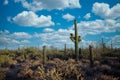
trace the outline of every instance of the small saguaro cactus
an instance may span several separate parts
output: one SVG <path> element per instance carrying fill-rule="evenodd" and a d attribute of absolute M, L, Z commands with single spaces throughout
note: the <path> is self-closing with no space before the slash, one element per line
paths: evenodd
<path fill-rule="evenodd" d="M 64 53 L 66 56 L 67 53 L 66 44 L 64 44 Z"/>
<path fill-rule="evenodd" d="M 82 54 L 82 50 L 83 49 L 79 48 L 79 58 L 83 57 L 80 55 Z"/>
<path fill-rule="evenodd" d="M 93 52 L 93 46 L 89 45 L 89 49 L 90 55 L 89 54 L 90 63 L 90 67 L 93 67 L 94 63 L 94 59 Z"/>
<path fill-rule="evenodd" d="M 111 39 L 111 51 L 113 48 L 113 44 Z"/>
<path fill-rule="evenodd" d="M 75 43 L 75 50 L 76 60 L 80 59 L 79 58 L 79 49 L 78 44 L 81 40 L 80 36 L 78 36 L 77 21 L 75 19 L 74 21 L 75 31 L 75 35 L 74 37 L 72 33 L 70 33 L 70 39 L 73 40 L 71 41 Z"/>
<path fill-rule="evenodd" d="M 104 53 L 106 46 L 102 37 L 102 45 L 103 53 Z"/>
<path fill-rule="evenodd" d="M 43 64 L 47 63 L 46 62 L 46 46 L 43 46 Z"/>

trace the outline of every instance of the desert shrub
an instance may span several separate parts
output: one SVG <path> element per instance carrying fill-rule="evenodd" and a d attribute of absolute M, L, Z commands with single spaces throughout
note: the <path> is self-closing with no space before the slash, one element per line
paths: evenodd
<path fill-rule="evenodd" d="M 0 80 L 5 80 L 6 74 L 5 72 L 0 72 Z"/>
<path fill-rule="evenodd" d="M 83 49 L 82 52 L 82 54 L 81 54 L 83 58 L 84 58 L 88 59 L 89 57 L 89 50 L 87 49 Z"/>
<path fill-rule="evenodd" d="M 7 50 L 0 50 L 0 55 L 8 55 L 9 53 L 9 51 Z"/>
<path fill-rule="evenodd" d="M 28 65 L 24 65 L 17 75 L 17 77 L 22 79 L 22 80 L 26 78 L 31 78 L 33 73 L 33 69 L 32 71 L 31 69 Z"/>
<path fill-rule="evenodd" d="M 106 75 L 102 75 L 98 77 L 97 80 L 120 80 L 117 78 L 112 76 Z"/>
<path fill-rule="evenodd" d="M 105 53 L 100 55 L 103 57 L 115 57 L 116 55 L 112 53 Z"/>
<path fill-rule="evenodd" d="M 12 64 L 16 64 L 17 62 L 12 60 L 12 57 L 11 57 L 7 55 L 0 55 L 0 66 L 5 67 L 10 66 Z"/>
<path fill-rule="evenodd" d="M 38 67 L 34 73 L 33 72 L 34 75 L 36 80 L 62 80 L 60 75 L 56 70 L 55 68 L 52 69 L 46 72 L 45 73 L 45 68 L 42 66 L 38 66 Z"/>
<path fill-rule="evenodd" d="M 8 70 L 8 68 L 0 68 L 0 80 L 6 80 L 6 74 Z"/>

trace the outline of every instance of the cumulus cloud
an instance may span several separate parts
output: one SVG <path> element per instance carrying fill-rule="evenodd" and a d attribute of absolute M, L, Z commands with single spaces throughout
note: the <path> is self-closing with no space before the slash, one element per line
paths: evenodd
<path fill-rule="evenodd" d="M 114 35 L 108 43 L 109 44 L 111 44 L 111 41 L 114 48 L 117 47 L 115 48 L 120 48 L 120 35 L 115 35 L 115 37 Z"/>
<path fill-rule="evenodd" d="M 13 18 L 14 23 L 15 23 L 22 26 L 29 26 L 40 27 L 53 26 L 54 24 L 54 22 L 50 20 L 52 19 L 50 15 L 46 16 L 43 15 L 39 16 L 34 13 L 35 12 L 29 11 L 24 11 L 18 14 L 18 15 Z"/>
<path fill-rule="evenodd" d="M 1 29 L 0 31 L 0 48 L 2 45 L 2 47 L 7 45 L 10 46 L 14 47 L 16 45 L 24 45 L 30 43 L 30 42 L 31 41 L 27 40 L 31 38 L 31 35 L 27 33 L 23 32 L 17 32 L 11 33 L 7 30 L 2 31 Z"/>
<path fill-rule="evenodd" d="M 15 33 L 11 34 L 11 37 L 14 37 L 16 39 L 28 39 L 32 37 L 32 36 L 27 33 L 23 32 L 13 32 Z"/>
<path fill-rule="evenodd" d="M 64 15 L 63 14 L 62 18 L 67 20 L 68 21 L 74 20 L 76 18 L 74 16 L 68 13 Z"/>
<path fill-rule="evenodd" d="M 27 0 L 15 0 L 15 2 L 21 2 L 24 8 L 27 8 L 28 10 L 37 11 L 46 9 L 47 10 L 51 10 L 55 9 L 62 10 L 68 8 L 81 8 L 81 6 L 79 2 L 79 0 L 32 0 L 28 2 Z"/>
<path fill-rule="evenodd" d="M 88 20 L 91 16 L 90 13 L 88 13 L 83 17 Z"/>
<path fill-rule="evenodd" d="M 91 46 L 95 47 L 97 46 L 97 42 L 95 41 L 83 40 L 82 40 L 80 44 L 80 47 L 87 48 L 90 46 L 88 45 L 93 45 Z"/>
<path fill-rule="evenodd" d="M 42 31 L 45 32 L 53 32 L 55 30 L 50 28 L 46 28 Z"/>
<path fill-rule="evenodd" d="M 60 48 L 66 43 L 68 45 L 73 45 L 73 44 L 70 39 L 69 37 L 70 33 L 71 33 L 75 32 L 73 30 L 65 29 L 57 29 L 59 30 L 48 33 L 44 32 L 46 33 L 36 33 L 35 32 L 34 37 L 37 37 L 41 39 L 42 41 L 48 45 L 53 45 Z"/>
<path fill-rule="evenodd" d="M 94 3 L 92 8 L 92 12 L 101 17 L 107 19 L 105 18 L 109 19 L 113 19 L 120 18 L 120 4 L 119 3 L 115 5 L 111 8 L 110 8 L 109 4 L 105 3 L 101 3 L 95 2 L 97 3 Z"/>
<path fill-rule="evenodd" d="M 22 39 L 21 44 L 29 44 L 31 42 L 28 40 L 23 40 Z"/>
<path fill-rule="evenodd" d="M 78 30 L 82 33 L 84 33 L 84 35 L 89 34 L 99 34 L 103 32 L 115 32 L 116 30 L 120 30 L 120 26 L 119 22 L 116 21 L 111 19 L 105 19 L 107 20 L 102 20 L 88 21 L 82 21 L 79 23 L 78 24 Z"/>

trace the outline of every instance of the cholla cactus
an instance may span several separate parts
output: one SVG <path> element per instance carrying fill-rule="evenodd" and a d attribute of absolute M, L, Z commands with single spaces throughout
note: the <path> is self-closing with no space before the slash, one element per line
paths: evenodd
<path fill-rule="evenodd" d="M 43 46 L 43 64 L 47 63 L 46 62 L 46 46 Z"/>
<path fill-rule="evenodd" d="M 70 33 L 70 39 L 73 40 L 71 41 L 75 43 L 75 50 L 76 60 L 80 59 L 79 58 L 79 49 L 78 44 L 81 40 L 80 36 L 78 36 L 77 21 L 75 20 L 74 19 L 75 31 L 75 35 L 74 37 L 72 33 Z"/>

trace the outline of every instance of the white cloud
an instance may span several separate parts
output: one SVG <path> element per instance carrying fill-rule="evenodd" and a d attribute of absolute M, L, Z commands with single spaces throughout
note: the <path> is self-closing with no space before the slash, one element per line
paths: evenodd
<path fill-rule="evenodd" d="M 76 18 L 74 16 L 68 13 L 64 15 L 63 14 L 62 18 L 67 20 L 68 21 L 74 20 Z"/>
<path fill-rule="evenodd" d="M 0 34 L 4 35 L 2 34 L 8 34 L 11 33 L 7 30 L 2 31 L 1 29 Z"/>
<path fill-rule="evenodd" d="M 83 17 L 88 20 L 91 16 L 90 13 L 88 13 Z"/>
<path fill-rule="evenodd" d="M 115 36 L 111 38 L 111 39 L 108 43 L 110 46 L 111 44 L 111 40 L 112 42 L 112 44 L 114 48 L 117 47 L 115 48 L 120 48 L 120 35 L 115 35 Z"/>
<path fill-rule="evenodd" d="M 55 30 L 50 28 L 46 28 L 42 31 L 45 32 L 53 32 Z"/>
<path fill-rule="evenodd" d="M 27 33 L 23 32 L 15 32 L 12 34 L 10 35 L 16 39 L 28 39 L 32 37 L 32 36 Z"/>
<path fill-rule="evenodd" d="M 32 36 L 30 34 L 23 32 L 17 32 L 11 33 L 7 30 L 3 30 L 5 31 L 0 30 L 0 47 L 3 46 L 1 47 L 7 46 L 11 46 L 12 47 L 20 45 L 20 44 L 23 45 L 30 43 L 31 42 L 27 39 L 30 39 Z"/>
<path fill-rule="evenodd" d="M 28 10 L 37 11 L 46 9 L 47 10 L 51 10 L 55 9 L 62 10 L 68 8 L 81 8 L 81 6 L 79 2 L 79 0 L 32 0 L 28 2 L 27 0 L 15 0 L 15 2 L 21 2 L 24 8 L 27 8 Z"/>
<path fill-rule="evenodd" d="M 66 42 L 67 46 L 68 44 L 70 48 L 72 44 L 73 46 L 73 44 L 70 39 L 69 36 L 70 38 L 70 33 L 72 32 L 73 34 L 73 30 L 63 29 L 59 29 L 59 30 L 51 32 L 52 33 L 35 33 L 34 36 L 39 38 L 45 43 L 48 45 L 54 45 L 54 46 L 59 48 L 63 48 L 63 46 Z"/>
<path fill-rule="evenodd" d="M 8 0 L 4 0 L 4 5 L 8 5 L 9 1 Z"/>
<path fill-rule="evenodd" d="M 92 12 L 101 17 L 107 19 L 105 18 L 109 19 L 107 18 L 112 19 L 120 18 L 120 4 L 119 3 L 115 5 L 111 8 L 110 8 L 109 4 L 105 3 L 101 3 L 95 2 L 97 3 L 94 3 L 92 8 Z"/>
<path fill-rule="evenodd" d="M 17 40 L 13 39 L 8 43 L 14 45 L 19 44 L 21 43 Z"/>
<path fill-rule="evenodd" d="M 27 26 L 40 27 L 53 26 L 54 24 L 55 23 L 50 20 L 52 19 L 51 16 L 48 15 L 48 16 L 41 15 L 41 16 L 36 15 L 34 12 L 30 11 L 23 11 L 23 12 L 18 14 L 18 15 L 13 18 L 13 21 L 17 24 L 23 26 Z"/>
<path fill-rule="evenodd" d="M 102 20 L 88 21 L 82 21 L 79 23 L 78 24 L 78 29 L 82 35 L 93 34 L 99 34 L 103 32 L 115 32 L 116 30 L 120 30 L 120 26 L 119 22 L 116 21 L 111 19 L 105 19 L 107 20 Z"/>
<path fill-rule="evenodd" d="M 23 40 L 22 39 L 21 44 L 29 44 L 31 42 L 28 40 Z"/>
<path fill-rule="evenodd" d="M 82 40 L 80 44 L 80 47 L 88 48 L 90 44 L 91 45 L 94 47 L 98 46 L 96 44 L 98 43 L 96 41 L 92 41 Z"/>

